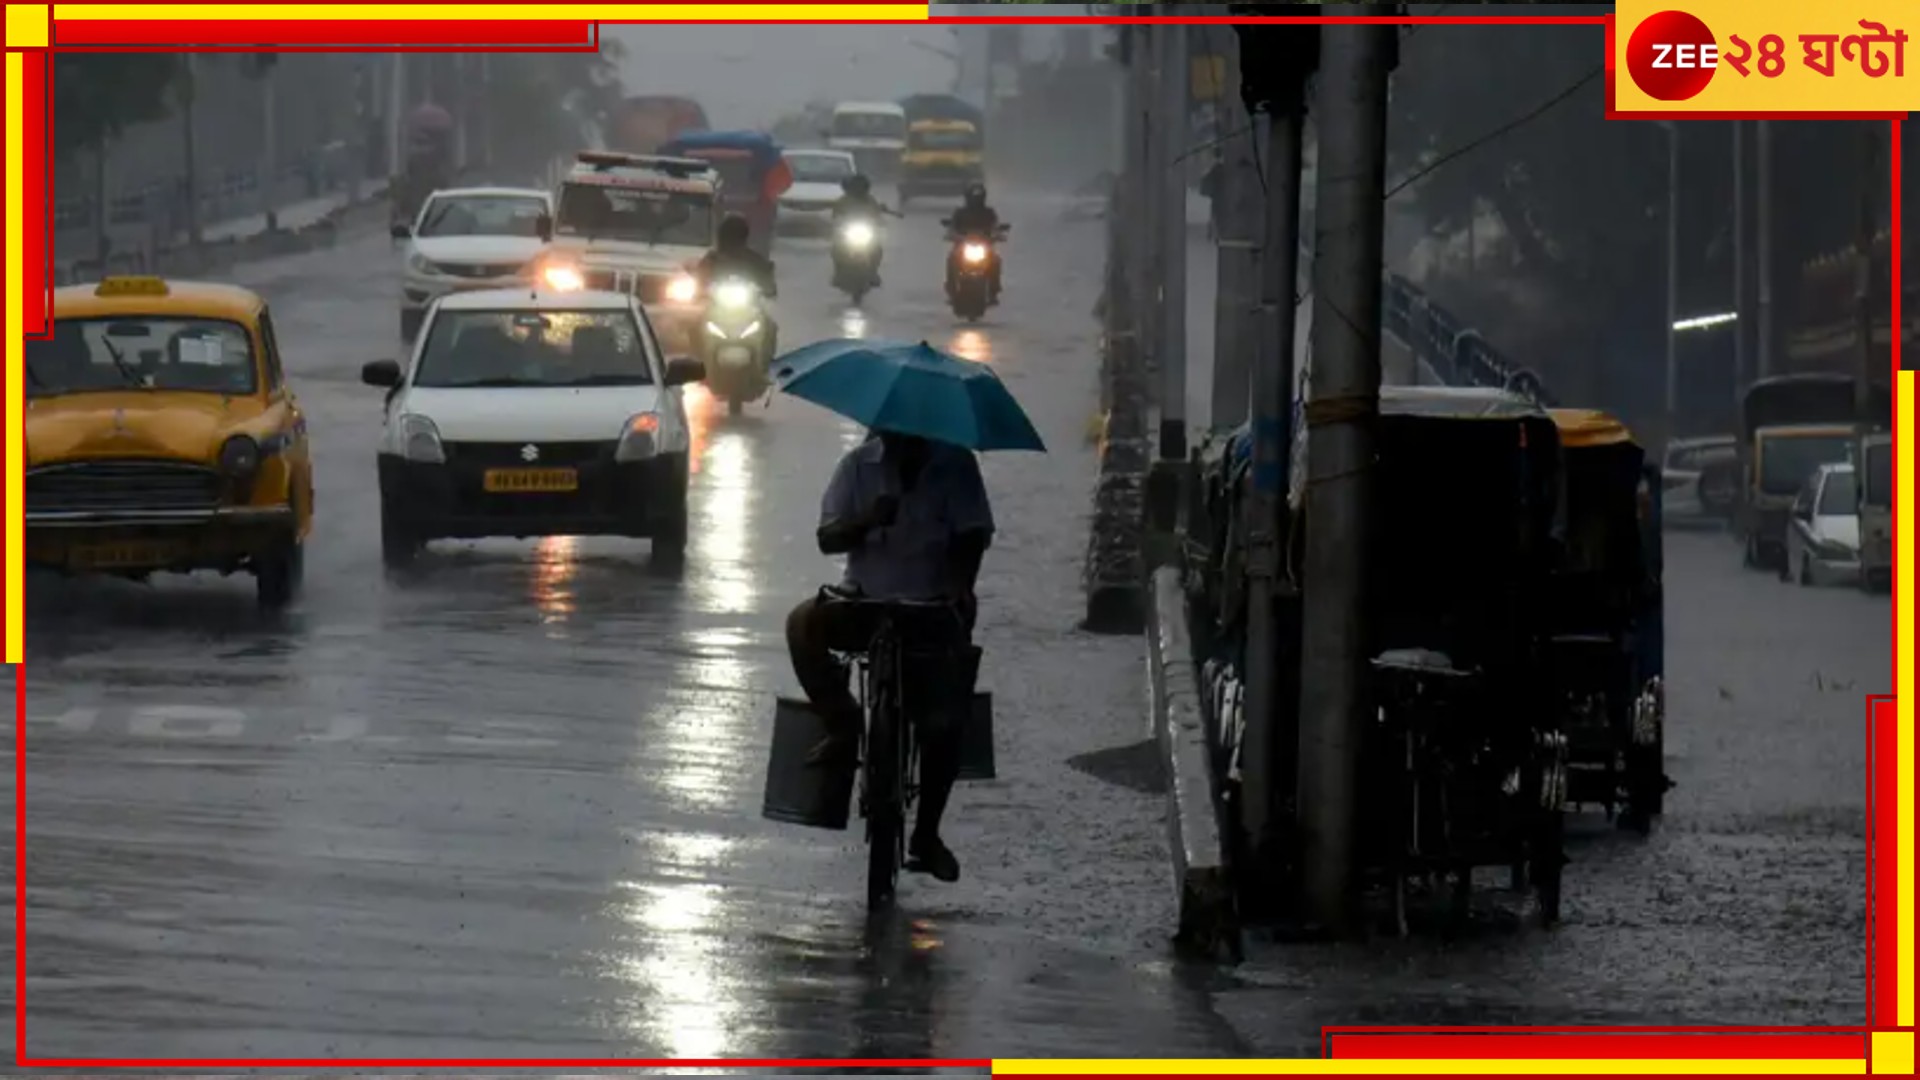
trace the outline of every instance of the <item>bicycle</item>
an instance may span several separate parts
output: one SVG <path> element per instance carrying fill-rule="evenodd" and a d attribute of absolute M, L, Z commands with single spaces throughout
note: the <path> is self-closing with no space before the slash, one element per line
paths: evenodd
<path fill-rule="evenodd" d="M 901 869 L 907 865 L 907 816 L 919 796 L 917 725 L 907 723 L 905 668 L 910 656 L 931 654 L 952 658 L 956 646 L 964 646 L 969 636 L 958 606 L 946 600 L 868 600 L 823 588 L 822 599 L 848 608 L 873 631 L 864 650 L 844 652 L 860 669 L 859 696 L 865 720 L 859 809 L 867 824 L 869 909 L 878 911 L 892 903 Z"/>

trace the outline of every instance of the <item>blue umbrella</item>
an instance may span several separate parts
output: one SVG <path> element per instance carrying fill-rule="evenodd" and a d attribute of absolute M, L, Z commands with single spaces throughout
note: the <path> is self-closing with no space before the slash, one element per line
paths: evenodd
<path fill-rule="evenodd" d="M 1020 406 L 991 367 L 946 354 L 923 342 L 916 344 L 859 339 L 834 339 L 805 346 L 775 359 L 772 371 L 781 390 L 875 429 L 917 436 L 974 450 L 1046 450 L 1043 442 Z"/>

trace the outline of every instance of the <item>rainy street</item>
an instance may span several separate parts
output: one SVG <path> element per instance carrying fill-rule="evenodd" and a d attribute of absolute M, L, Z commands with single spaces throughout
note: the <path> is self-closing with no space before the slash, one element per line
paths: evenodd
<path fill-rule="evenodd" d="M 1468 941 L 1301 947 L 1259 942 L 1234 970 L 1174 961 L 1164 799 L 1147 751 L 1142 643 L 1076 632 L 1094 454 L 1084 439 L 1096 394 L 1094 325 L 1103 225 L 1063 220 L 1059 202 L 1002 195 L 1013 228 L 1005 303 L 978 327 L 959 327 L 942 304 L 940 232 L 930 209 L 892 227 L 881 290 L 856 314 L 830 288 L 821 246 L 787 241 L 777 249 L 783 343 L 846 335 L 919 339 L 995 366 L 1029 410 L 1052 453 L 984 458 L 1000 531 L 981 580 L 983 687 L 995 695 L 999 780 L 960 787 L 946 833 L 965 870 L 955 886 L 908 877 L 896 917 L 868 925 L 860 837 L 777 825 L 758 816 L 775 695 L 797 694 L 781 631 L 788 608 L 835 572 L 813 545 L 820 489 L 858 429 L 800 401 L 776 400 L 731 421 L 696 389 L 692 537 L 683 574 L 656 571 L 641 540 L 439 543 L 414 571 L 391 576 L 380 567 L 374 461 L 381 393 L 358 382 L 362 362 L 396 356 L 397 257 L 385 236 L 364 234 L 333 249 L 240 267 L 234 277 L 268 297 L 316 450 L 317 518 L 304 601 L 279 618 L 257 614 L 250 578 L 158 579 L 152 587 L 32 578 L 28 595 L 27 1048 L 43 1056 L 1205 1056 L 1318 1053 L 1319 1026 L 1338 1023 L 1861 1023 L 1864 1011 L 1863 695 L 1888 688 L 1889 603 L 1848 589 L 1800 589 L 1742 569 L 1730 540 L 1678 533 L 1668 541 L 1670 771 L 1680 784 L 1649 842 L 1583 821 L 1572 849 L 1565 924 L 1552 932 L 1497 917 Z"/>

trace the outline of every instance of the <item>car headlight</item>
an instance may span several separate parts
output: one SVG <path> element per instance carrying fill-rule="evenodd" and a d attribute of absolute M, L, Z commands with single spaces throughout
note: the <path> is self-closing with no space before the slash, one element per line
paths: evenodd
<path fill-rule="evenodd" d="M 446 459 L 438 429 L 428 417 L 409 413 L 400 418 L 400 436 L 402 456 L 409 461 L 442 465 Z"/>
<path fill-rule="evenodd" d="M 658 453 L 658 435 L 660 424 L 658 415 L 653 413 L 640 413 L 630 418 L 624 428 L 616 449 L 615 462 L 632 462 L 650 459 Z"/>
<path fill-rule="evenodd" d="M 243 500 L 250 497 L 253 484 L 258 475 L 262 459 L 261 447 L 253 438 L 243 435 L 236 435 L 226 440 L 221 447 L 218 458 L 220 470 L 228 481 L 235 498 Z"/>
<path fill-rule="evenodd" d="M 729 308 L 742 308 L 747 306 L 753 301 L 754 291 L 751 286 L 737 281 L 720 282 L 714 289 L 714 300 L 719 306 Z"/>
<path fill-rule="evenodd" d="M 546 266 L 542 272 L 542 280 L 548 288 L 557 291 L 579 291 L 585 289 L 585 278 L 576 267 L 562 264 Z"/>
<path fill-rule="evenodd" d="M 407 262 L 409 270 L 417 274 L 439 276 L 439 270 L 437 265 L 420 254 L 416 252 L 409 255 Z"/>
<path fill-rule="evenodd" d="M 963 248 L 963 259 L 969 263 L 980 263 L 986 260 L 988 253 L 987 245 L 975 243 L 968 243 Z"/>
<path fill-rule="evenodd" d="M 842 238 L 849 246 L 857 248 L 864 248 L 872 244 L 875 239 L 875 233 L 872 226 L 864 222 L 854 222 L 845 226 L 842 231 Z"/>
<path fill-rule="evenodd" d="M 690 303 L 698 299 L 699 289 L 698 282 L 690 275 L 683 274 L 673 279 L 668 285 L 665 291 L 665 296 L 669 301 L 677 303 Z"/>

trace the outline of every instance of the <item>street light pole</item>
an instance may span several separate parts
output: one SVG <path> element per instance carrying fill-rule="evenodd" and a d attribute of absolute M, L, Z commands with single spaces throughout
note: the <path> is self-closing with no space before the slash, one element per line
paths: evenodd
<path fill-rule="evenodd" d="M 1774 265 L 1772 235 L 1774 205 L 1772 195 L 1772 145 L 1770 121 L 1757 121 L 1756 155 L 1757 181 L 1756 213 L 1757 232 L 1758 317 L 1756 330 L 1757 378 L 1768 378 L 1774 373 L 1774 331 L 1773 287 Z"/>
<path fill-rule="evenodd" d="M 1670 443 L 1679 433 L 1678 331 L 1676 325 L 1679 319 L 1679 235 L 1680 221 L 1681 145 L 1677 123 L 1673 121 L 1660 121 L 1668 136 L 1668 183 L 1666 276 L 1665 393 L 1666 440 Z"/>

